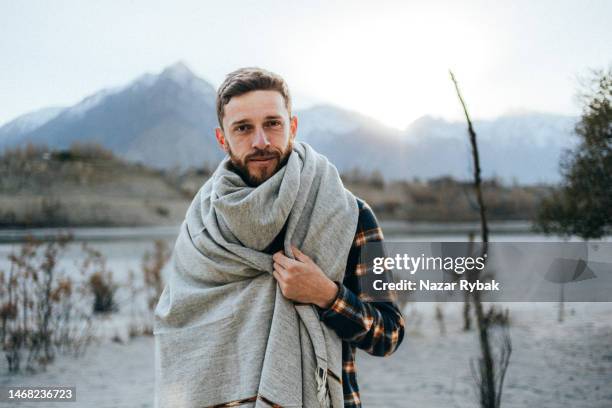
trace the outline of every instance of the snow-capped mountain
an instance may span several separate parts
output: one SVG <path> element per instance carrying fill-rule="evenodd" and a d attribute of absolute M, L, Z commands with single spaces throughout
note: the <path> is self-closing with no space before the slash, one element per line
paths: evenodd
<path fill-rule="evenodd" d="M 76 141 L 96 142 L 112 150 L 121 157 L 159 168 L 215 165 L 223 156 L 214 139 L 214 129 L 217 125 L 215 109 L 215 88 L 197 76 L 184 63 L 177 63 L 156 74 L 146 74 L 123 86 L 97 92 L 71 107 L 42 110 L 19 117 L 0 128 L 0 149 L 30 142 L 57 148 L 66 148 Z M 308 142 L 325 155 L 342 171 L 358 167 L 366 171 L 378 170 L 390 179 L 418 177 L 424 179 L 446 175 L 466 180 L 472 176 L 470 149 L 465 122 L 451 122 L 429 116 L 419 118 L 403 131 L 387 127 L 375 120 L 356 112 L 329 105 L 319 105 L 295 113 L 298 117 L 298 138 Z M 483 177 L 498 176 L 507 181 L 516 180 L 523 183 L 559 181 L 558 163 L 562 151 L 576 143 L 572 131 L 576 118 L 559 115 L 523 112 L 490 120 L 474 121 L 479 140 Z"/>
<path fill-rule="evenodd" d="M 176 63 L 157 75 L 147 74 L 124 86 L 100 91 L 84 99 L 74 106 L 65 109 L 56 116 L 32 130 L 3 137 L 0 141 L 0 147 L 31 142 L 37 144 L 44 144 L 56 148 L 66 148 L 76 141 L 86 141 L 98 143 L 112 150 L 119 155 L 131 161 L 138 161 L 160 168 L 165 168 L 181 165 L 201 165 L 208 162 L 217 162 L 222 156 L 214 138 L 214 129 L 216 122 L 214 103 L 215 90 L 210 84 L 194 75 L 183 63 Z"/>
<path fill-rule="evenodd" d="M 498 176 L 509 182 L 513 180 L 524 183 L 555 182 L 559 180 L 559 160 L 563 151 L 574 146 L 577 140 L 572 134 L 577 118 L 567 116 L 532 112 L 509 116 L 505 116 L 492 120 L 477 120 L 472 123 L 477 133 L 482 172 L 485 177 Z M 428 115 L 418 119 L 407 128 L 402 137 L 407 145 L 405 156 L 411 158 L 411 167 L 424 174 L 439 174 L 441 168 L 458 178 L 467 179 L 472 177 L 471 148 L 467 133 L 467 125 L 463 122 L 451 122 Z"/>
<path fill-rule="evenodd" d="M 61 107 L 50 107 L 37 110 L 20 116 L 9 122 L 0 128 L 0 143 L 11 144 L 10 138 L 17 137 L 17 139 L 12 143 L 19 143 L 18 137 L 37 128 L 59 115 L 65 108 Z"/>

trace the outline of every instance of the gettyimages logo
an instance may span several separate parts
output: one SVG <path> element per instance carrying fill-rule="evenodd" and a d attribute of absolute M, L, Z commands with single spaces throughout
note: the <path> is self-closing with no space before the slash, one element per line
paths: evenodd
<path fill-rule="evenodd" d="M 379 243 L 371 246 L 367 243 L 361 256 L 362 272 L 360 276 L 361 283 L 370 299 L 383 301 L 389 298 L 390 291 L 415 301 L 462 301 L 465 292 L 480 291 L 484 301 L 527 302 L 587 302 L 612 301 L 612 242 L 493 242 L 488 244 L 487 252 L 483 254 L 481 243 L 457 242 L 408 242 L 386 241 L 383 246 Z"/>

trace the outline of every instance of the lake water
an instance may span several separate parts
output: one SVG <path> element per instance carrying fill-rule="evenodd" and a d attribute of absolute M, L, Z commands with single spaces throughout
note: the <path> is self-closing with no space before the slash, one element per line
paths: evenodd
<path fill-rule="evenodd" d="M 60 267 L 70 274 L 76 273 L 76 264 L 84 259 L 84 254 L 80 246 L 84 243 L 101 252 L 107 258 L 107 264 L 117 282 L 127 282 L 128 271 L 140 272 L 142 260 L 146 251 L 153 251 L 154 240 L 164 240 L 172 250 L 179 226 L 173 227 L 96 228 L 48 229 L 13 230 L 0 230 L 0 270 L 8 271 L 10 267 L 9 254 L 18 251 L 24 238 L 29 234 L 41 239 L 50 239 L 62 231 L 70 231 L 75 239 L 66 249 L 61 258 Z M 479 225 L 475 223 L 459 223 L 455 224 L 380 222 L 387 241 L 424 242 L 447 242 L 468 241 L 468 232 L 479 231 Z M 490 240 L 501 242 L 547 242 L 564 241 L 562 237 L 530 233 L 530 225 L 526 222 L 506 222 L 502 223 L 490 223 Z M 575 237 L 569 241 L 581 241 Z M 610 236 L 603 241 L 610 241 Z"/>

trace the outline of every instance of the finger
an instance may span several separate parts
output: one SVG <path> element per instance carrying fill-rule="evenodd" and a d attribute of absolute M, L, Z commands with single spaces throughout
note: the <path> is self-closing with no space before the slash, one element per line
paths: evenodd
<path fill-rule="evenodd" d="M 279 275 L 281 279 L 283 279 L 287 276 L 288 272 L 283 266 L 278 263 L 274 262 L 276 263 L 273 263 L 273 268 Z"/>
<path fill-rule="evenodd" d="M 276 280 L 280 282 L 282 281 L 282 277 L 280 273 L 275 269 L 274 271 L 273 269 L 273 275 Z"/>
<path fill-rule="evenodd" d="M 286 256 L 281 252 L 277 252 L 277 253 L 273 255 L 273 260 L 285 269 L 289 269 L 290 267 L 296 263 L 296 261 Z"/>
<path fill-rule="evenodd" d="M 276 251 L 278 252 L 274 253 L 272 257 L 274 261 L 280 260 L 281 257 L 284 256 L 284 255 L 282 251 Z"/>
<path fill-rule="evenodd" d="M 306 263 L 310 262 L 310 258 L 295 246 L 292 246 L 292 250 L 295 257 L 300 261 Z"/>

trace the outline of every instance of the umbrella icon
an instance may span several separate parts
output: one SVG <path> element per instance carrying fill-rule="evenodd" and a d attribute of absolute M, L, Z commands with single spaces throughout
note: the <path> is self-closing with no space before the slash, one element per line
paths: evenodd
<path fill-rule="evenodd" d="M 547 281 L 560 284 L 559 311 L 558 321 L 562 323 L 564 314 L 564 288 L 565 284 L 596 278 L 596 276 L 592 269 L 588 267 L 587 263 L 583 258 L 578 259 L 556 258 L 552 263 L 544 277 Z"/>

